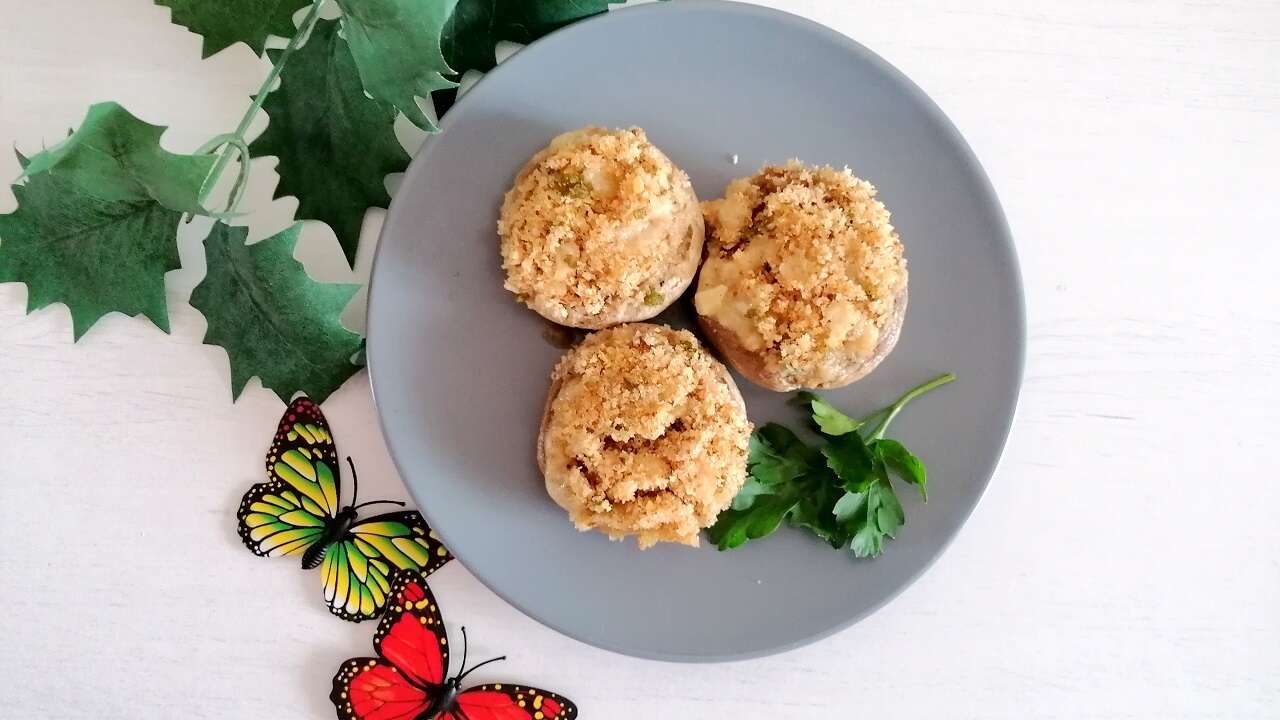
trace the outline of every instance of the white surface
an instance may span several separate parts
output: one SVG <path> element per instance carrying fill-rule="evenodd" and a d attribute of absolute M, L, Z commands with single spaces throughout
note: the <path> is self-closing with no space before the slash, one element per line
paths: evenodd
<path fill-rule="evenodd" d="M 819 644 L 768 659 L 714 666 L 670 665 L 615 656 L 558 636 L 504 604 L 455 563 L 432 578 L 451 625 L 468 624 L 478 656 L 506 651 L 512 660 L 490 674 L 544 684 L 578 701 L 585 718 L 1280 718 L 1280 495 L 1275 448 L 1280 411 L 1280 230 L 1280 6 L 1271 0 L 969 2 L 808 0 L 772 0 L 773 4 L 833 26 L 881 53 L 929 92 L 969 139 L 1000 193 L 1019 247 L 1028 296 L 1030 347 L 1022 406 L 1001 470 L 961 537 L 922 580 L 869 620 Z M 373 628 L 337 622 L 322 608 L 317 574 L 249 555 L 234 534 L 238 498 L 261 474 L 261 456 L 283 405 L 254 382 L 238 403 L 230 403 L 226 354 L 200 343 L 206 324 L 185 300 L 203 272 L 200 222 L 183 231 L 185 268 L 168 276 L 174 334 L 166 336 L 144 321 L 111 315 L 73 346 L 68 313 L 61 305 L 26 316 L 23 285 L 0 287 L 0 718 L 330 718 L 329 679 L 342 658 L 367 653 Z M 234 126 L 264 70 L 243 45 L 201 62 L 199 41 L 146 0 L 0 0 L 0 142 L 32 151 L 78 123 L 89 103 L 114 98 L 148 121 L 171 125 L 165 144 L 184 152 Z M 365 376 L 361 373 L 324 405 L 342 446 L 359 461 L 367 496 L 405 497 L 379 436 Z M 256 162 L 248 203 L 254 238 L 283 228 L 296 201 L 272 200 L 274 160 Z M 329 230 L 311 226 L 298 255 L 323 280 L 348 279 Z M 365 278 L 377 224 L 371 214 L 355 277 Z M 0 178 L 17 176 L 15 159 L 1 152 Z M 14 207 L 5 188 L 0 212 Z"/>

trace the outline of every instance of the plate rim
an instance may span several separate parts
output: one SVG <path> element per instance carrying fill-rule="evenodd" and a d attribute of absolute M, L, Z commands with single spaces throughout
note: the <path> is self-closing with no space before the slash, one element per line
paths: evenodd
<path fill-rule="evenodd" d="M 678 2 L 654 2 L 614 9 L 560 28 L 532 42 L 483 75 L 471 88 L 453 103 L 452 110 L 467 102 L 475 88 L 496 74 L 507 72 L 528 49 L 604 24 L 621 22 L 640 13 L 694 12 L 709 9 L 752 16 L 796 26 L 805 31 L 822 34 L 892 78 L 929 113 L 961 153 L 962 159 L 975 170 L 980 189 L 991 201 L 998 238 L 1009 252 L 1012 292 L 1015 297 L 1015 365 L 1011 397 L 993 463 L 962 513 L 957 527 L 942 542 L 930 558 L 878 602 L 821 631 L 772 646 L 744 652 L 693 654 L 640 651 L 590 637 L 539 616 L 502 590 L 484 574 L 470 567 L 441 532 L 441 537 L 457 561 L 487 589 L 527 617 L 576 642 L 625 656 L 674 663 L 721 663 L 767 657 L 809 645 L 842 632 L 882 609 L 919 581 L 951 547 L 987 493 L 1004 460 L 1010 434 L 1020 408 L 1027 354 L 1027 322 L 1026 297 L 1019 256 L 1004 208 L 986 170 L 963 135 L 938 104 L 910 78 L 878 54 L 847 35 L 816 21 L 790 12 L 734 0 L 682 0 Z M 398 205 L 407 202 L 400 191 L 427 163 L 433 141 L 430 135 L 416 151 L 387 210 L 370 267 L 366 312 L 366 366 L 368 381 L 380 432 L 400 479 L 429 525 L 434 529 L 433 515 L 406 477 L 381 404 L 375 370 L 378 345 L 370 331 L 378 296 L 374 290 L 386 238 Z M 448 111 L 438 123 L 439 135 L 446 133 L 458 113 Z"/>

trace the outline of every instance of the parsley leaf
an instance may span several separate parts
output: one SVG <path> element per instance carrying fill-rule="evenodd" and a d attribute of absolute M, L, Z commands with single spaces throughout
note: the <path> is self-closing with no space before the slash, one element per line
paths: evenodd
<path fill-rule="evenodd" d="M 839 501 L 848 495 L 836 476 L 830 472 L 813 475 L 814 482 L 807 487 L 805 492 L 788 514 L 787 521 L 789 525 L 807 530 L 837 549 L 846 545 L 851 539 L 848 530 L 840 523 L 835 511 L 835 507 Z"/>
<path fill-rule="evenodd" d="M 769 423 L 753 434 L 750 440 L 748 465 L 751 476 L 763 484 L 772 486 L 792 481 L 807 471 L 814 461 L 814 450 L 803 443 L 792 431 L 781 425 Z"/>
<path fill-rule="evenodd" d="M 708 530 L 709 538 L 722 550 L 736 548 L 751 540 L 762 538 L 774 532 L 780 525 L 785 516 L 800 499 L 792 487 L 784 494 L 761 494 L 753 496 L 749 505 L 741 509 L 733 507 L 721 514 L 714 525 Z"/>
<path fill-rule="evenodd" d="M 801 404 L 809 404 L 813 420 L 823 434 L 834 436 L 839 436 L 854 432 L 862 426 L 863 422 L 851 418 L 838 410 L 824 399 L 810 392 L 800 392 L 795 399 Z"/>
<path fill-rule="evenodd" d="M 923 462 L 900 442 L 883 437 L 891 421 L 913 399 L 956 378 L 949 373 L 907 391 L 898 401 L 863 418 L 855 420 L 813 393 L 799 393 L 795 400 L 808 409 L 811 419 L 822 434 L 822 444 L 814 448 L 786 427 L 770 422 L 751 435 L 748 465 L 749 476 L 741 492 L 707 533 L 720 550 L 732 549 L 774 533 L 784 523 L 808 531 L 837 549 L 847 547 L 856 558 L 874 558 L 883 553 L 886 540 L 895 538 L 905 524 L 905 511 L 891 483 L 891 474 L 916 487 L 927 502 L 927 471 Z M 878 423 L 870 433 L 859 432 L 873 421 Z"/>
<path fill-rule="evenodd" d="M 873 455 L 863 439 L 855 432 L 832 439 L 821 451 L 826 458 L 827 465 L 841 480 L 846 490 L 850 492 L 864 492 L 871 483 L 878 478 L 877 470 L 883 470 L 883 463 Z"/>
<path fill-rule="evenodd" d="M 923 462 L 898 441 L 886 438 L 882 438 L 871 443 L 871 451 L 891 470 L 904 481 L 917 486 L 923 500 L 927 500 L 927 469 Z"/>

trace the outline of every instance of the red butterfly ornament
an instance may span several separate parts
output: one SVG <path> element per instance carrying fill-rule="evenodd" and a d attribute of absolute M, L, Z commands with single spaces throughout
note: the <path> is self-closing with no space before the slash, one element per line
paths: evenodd
<path fill-rule="evenodd" d="M 468 669 L 466 665 L 466 629 L 462 629 L 464 643 L 462 663 L 457 676 L 447 677 L 449 665 L 448 640 L 439 606 L 419 572 L 403 571 L 394 575 L 387 609 L 374 636 L 375 657 L 352 658 L 343 663 L 334 678 L 330 697 L 341 720 L 571 720 L 579 715 L 575 704 L 555 693 L 521 684 L 497 683 L 462 689 L 462 679 L 478 668 L 504 658 L 489 659 Z"/>

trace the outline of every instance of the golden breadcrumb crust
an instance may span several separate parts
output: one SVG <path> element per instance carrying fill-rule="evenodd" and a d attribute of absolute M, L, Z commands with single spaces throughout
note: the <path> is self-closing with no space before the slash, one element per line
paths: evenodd
<path fill-rule="evenodd" d="M 534 311 L 557 323 L 591 329 L 653 317 L 671 304 L 691 283 L 703 250 L 703 224 L 698 202 L 688 177 L 648 140 L 642 129 L 613 130 L 587 128 L 560 135 L 528 162 L 505 197 L 498 223 L 502 259 L 507 278 L 504 286 Z"/>
<path fill-rule="evenodd" d="M 555 369 L 537 449 L 549 495 L 566 510 L 579 530 L 598 529 L 616 540 L 634 534 L 642 550 L 662 540 L 697 546 L 701 529 L 710 526 L 741 488 L 745 480 L 749 437 L 752 429 L 742 398 L 724 366 L 701 347 L 693 334 L 653 324 L 629 324 L 594 333 L 563 357 Z"/>
<path fill-rule="evenodd" d="M 778 390 L 843 386 L 869 371 L 892 347 L 905 309 L 908 274 L 902 245 L 890 221 L 890 212 L 876 198 L 875 187 L 846 170 L 814 168 L 792 161 L 783 166 L 767 166 L 754 176 L 735 180 L 727 187 L 724 198 L 703 203 L 708 249 L 695 298 L 695 307 L 717 346 L 753 381 Z"/>

